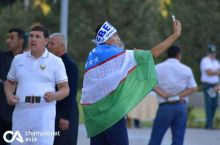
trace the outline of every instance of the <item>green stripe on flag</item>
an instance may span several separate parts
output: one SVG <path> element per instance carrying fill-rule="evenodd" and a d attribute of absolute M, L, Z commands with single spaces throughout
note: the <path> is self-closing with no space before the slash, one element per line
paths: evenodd
<path fill-rule="evenodd" d="M 107 129 L 113 125 L 122 118 L 142 100 L 152 89 L 157 83 L 156 76 L 155 67 L 152 55 L 150 51 L 145 51 L 139 50 L 134 52 L 136 63 L 137 61 L 137 66 L 117 88 L 117 89 L 110 94 L 99 101 L 91 105 L 84 105 L 83 107 L 85 119 L 85 123 L 88 137 L 92 137 L 102 132 Z"/>

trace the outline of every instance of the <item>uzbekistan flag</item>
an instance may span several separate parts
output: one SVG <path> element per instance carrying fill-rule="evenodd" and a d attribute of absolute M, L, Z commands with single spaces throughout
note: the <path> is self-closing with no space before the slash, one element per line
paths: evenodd
<path fill-rule="evenodd" d="M 142 100 L 153 88 L 157 84 L 155 67 L 152 55 L 150 51 L 136 50 L 124 50 L 115 46 L 105 45 L 99 45 L 91 51 L 87 60 L 85 67 L 85 71 L 82 91 L 81 102 L 83 106 L 85 121 L 86 128 L 88 137 L 92 137 L 100 133 L 109 128 L 122 118 Z"/>

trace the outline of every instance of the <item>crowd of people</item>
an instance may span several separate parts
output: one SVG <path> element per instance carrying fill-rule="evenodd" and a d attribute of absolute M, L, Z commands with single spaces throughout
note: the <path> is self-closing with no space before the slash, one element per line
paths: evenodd
<path fill-rule="evenodd" d="M 188 96 L 197 90 L 197 85 L 191 68 L 181 62 L 182 54 L 181 48 L 172 44 L 181 36 L 181 23 L 177 20 L 173 20 L 173 33 L 166 39 L 149 50 L 142 50 L 138 49 L 130 50 L 126 50 L 122 48 L 123 44 L 116 29 L 107 21 L 97 27 L 94 42 L 96 46 L 90 53 L 86 61 L 81 100 L 87 133 L 91 145 L 129 145 L 126 123 L 126 114 L 142 101 L 145 96 L 153 90 L 157 95 L 158 109 L 153 124 L 149 145 L 160 145 L 164 135 L 169 127 L 171 128 L 172 138 L 172 145 L 183 145 L 187 119 L 187 110 Z M 61 33 L 54 33 L 50 35 L 48 30 L 45 26 L 39 25 L 34 25 L 27 34 L 21 28 L 11 28 L 8 32 L 6 40 L 8 51 L 4 52 L 0 51 L 0 145 L 7 145 L 9 142 L 12 145 L 76 145 L 77 141 L 79 117 L 79 111 L 76 97 L 77 93 L 79 73 L 77 65 L 74 61 L 68 54 L 67 38 Z M 216 57 L 216 47 L 213 45 L 208 45 L 207 54 L 201 61 L 201 79 L 205 100 L 206 123 L 204 128 L 209 129 L 213 128 L 213 121 L 218 103 L 218 99 L 220 68 L 220 64 Z M 8 130 L 17 131 L 23 137 L 31 138 L 36 137 L 36 141 L 30 140 L 11 140 L 11 136 L 6 136 L 7 140 L 3 137 Z M 154 65 L 154 59 L 162 54 L 167 50 L 167 58 L 164 62 Z M 56 132 L 56 135 L 35 136 L 26 132 L 46 132 Z"/>
<path fill-rule="evenodd" d="M 48 29 L 41 25 L 34 25 L 31 29 L 28 35 L 28 45 L 26 45 L 27 37 L 24 31 L 19 28 L 11 28 L 8 32 L 6 41 L 8 50 L 9 51 L 0 53 L 0 76 L 1 80 L 0 109 L 0 145 L 7 145 L 7 143 L 11 143 L 12 145 L 23 144 L 27 145 L 31 144 L 42 145 L 77 145 L 78 126 L 79 114 L 76 98 L 78 78 L 78 68 L 75 62 L 67 55 L 67 40 L 63 34 L 57 33 L 50 35 Z M 11 130 L 14 132 L 18 131 L 25 141 L 23 142 L 16 140 L 11 141 L 9 135 L 7 142 L 3 137 L 6 131 Z M 52 135 L 48 136 L 33 136 L 34 133 L 39 132 L 54 132 L 58 132 L 56 136 Z M 27 132 L 31 132 L 32 136 L 27 134 Z M 29 139 L 31 140 L 25 140 L 25 137 Z"/>

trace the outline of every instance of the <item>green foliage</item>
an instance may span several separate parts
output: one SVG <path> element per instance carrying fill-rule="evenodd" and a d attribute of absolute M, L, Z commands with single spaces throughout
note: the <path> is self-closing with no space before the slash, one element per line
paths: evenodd
<path fill-rule="evenodd" d="M 97 0 L 69 0 L 69 26 L 68 31 L 69 53 L 77 62 L 80 68 L 80 88 L 82 83 L 83 68 L 89 51 L 95 46 L 91 41 L 95 36 L 94 29 L 100 24 L 107 20 L 116 27 L 127 49 L 140 48 L 149 49 L 172 33 L 172 22 L 170 17 L 164 18 L 161 16 L 160 9 L 160 0 Z M 166 6 L 168 10 L 176 15 L 176 18 L 182 22 L 183 28 L 182 35 L 176 43 L 178 45 L 183 49 L 183 62 L 190 66 L 193 70 L 198 83 L 199 82 L 200 76 L 199 64 L 201 59 L 206 54 L 206 48 L 209 43 L 220 45 L 220 41 L 219 37 L 220 27 L 218 26 L 220 22 L 220 1 L 216 0 L 209 1 L 205 0 L 198 1 L 194 0 L 185 0 L 181 1 L 177 0 L 172 0 L 172 4 Z M 12 27 L 20 27 L 27 31 L 35 23 L 41 23 L 49 28 L 51 33 L 59 31 L 60 9 L 60 1 L 54 4 L 52 0 L 46 0 L 51 6 L 51 11 L 48 16 L 43 15 L 41 9 L 33 7 L 33 0 L 28 8 L 24 8 L 22 1 L 18 0 L 10 5 L 0 5 L 1 8 L 0 13 L 0 33 L 1 49 L 5 49 L 5 44 L 4 42 L 8 29 Z M 164 55 L 154 61 L 159 62 L 165 59 L 165 55 Z"/>
<path fill-rule="evenodd" d="M 219 46 L 220 44 L 220 29 L 219 25 L 220 21 L 219 16 L 220 18 L 220 1 L 216 0 L 209 1 L 203 0 L 199 1 L 195 0 L 187 0 L 181 1 L 177 0 L 173 0 L 173 4 L 170 9 L 172 9 L 176 15 L 177 18 L 182 22 L 183 28 L 182 35 L 179 41 L 180 46 L 183 48 L 184 54 L 183 59 L 184 63 L 185 63 L 192 67 L 196 78 L 198 83 L 199 81 L 200 83 L 200 71 L 199 67 L 201 59 L 206 53 L 207 45 L 211 43 L 216 45 Z"/>
<path fill-rule="evenodd" d="M 1 44 L 3 44 L 0 49 L 6 49 L 5 45 L 4 41 L 5 43 L 7 33 L 10 28 L 17 27 L 21 28 L 28 32 L 31 26 L 36 23 L 40 23 L 46 26 L 50 26 L 50 30 L 57 31 L 59 19 L 58 21 L 56 14 L 51 13 L 47 16 L 44 16 L 41 11 L 40 9 L 32 7 L 26 8 L 22 5 L 24 4 L 20 2 L 22 1 L 17 1 L 15 4 L 2 8 L 0 15 L 0 21 L 1 19 L 0 28 L 0 36 Z"/>
<path fill-rule="evenodd" d="M 79 89 L 81 89 L 82 83 L 83 70 L 87 55 L 91 49 L 95 46 L 90 40 L 96 37 L 94 30 L 97 26 L 107 20 L 116 27 L 127 49 L 140 48 L 149 49 L 172 33 L 172 22 L 170 17 L 164 18 L 161 15 L 159 7 L 160 0 L 80 0 L 69 0 L 69 29 L 68 46 L 69 53 L 76 61 L 80 69 L 80 82 Z M 206 54 L 206 48 L 209 43 L 220 45 L 220 27 L 218 26 L 220 22 L 220 0 L 214 0 L 208 1 L 206 0 L 172 0 L 172 4 L 167 6 L 167 10 L 175 14 L 176 18 L 180 20 L 183 28 L 181 38 L 175 43 L 183 49 L 183 62 L 192 67 L 195 77 L 199 83 L 200 73 L 199 66 L 201 58 Z M 0 4 L 0 34 L 1 50 L 6 50 L 5 45 L 6 34 L 9 28 L 16 27 L 20 27 L 27 31 L 35 23 L 40 23 L 49 28 L 51 33 L 59 31 L 60 9 L 60 1 L 54 4 L 52 0 L 46 0 L 51 6 L 51 11 L 47 16 L 43 15 L 41 9 L 33 7 L 33 0 L 29 7 L 25 8 L 21 0 L 19 0 L 14 3 Z M 189 126 L 204 126 L 204 113 L 202 113 L 201 109 L 192 109 L 189 114 Z M 220 121 L 219 112 L 216 117 L 216 126 L 219 127 Z M 154 59 L 157 63 L 165 59 L 165 54 L 158 59 Z M 80 105 L 80 111 L 82 115 L 82 109 Z M 83 121 L 83 115 L 79 121 Z M 78 93 L 78 100 L 80 96 L 80 93 Z"/>
<path fill-rule="evenodd" d="M 205 115 L 204 110 L 205 112 L 204 108 L 193 108 L 192 106 L 188 107 L 190 108 L 188 111 L 188 116 L 187 127 L 194 128 L 204 128 L 205 124 Z M 220 128 L 220 110 L 218 109 L 217 109 L 214 120 L 212 121 L 214 121 L 213 126 L 214 124 L 214 128 Z"/>
<path fill-rule="evenodd" d="M 22 7 L 21 3 L 16 3 L 13 5 L 11 5 L 1 10 L 0 19 L 1 20 L 0 27 L 0 36 L 1 44 L 5 44 L 3 40 L 7 39 L 6 38 L 6 35 L 8 30 L 13 27 L 17 27 L 26 28 L 32 20 L 31 18 L 29 19 L 25 19 L 25 15 L 26 16 L 30 13 L 26 13 L 23 9 L 23 5 Z M 1 46 L 1 50 L 2 49 L 6 47 Z"/>
<path fill-rule="evenodd" d="M 70 1 L 70 7 L 69 32 L 69 51 L 77 61 L 81 67 L 81 74 L 83 74 L 83 67 L 85 63 L 87 56 L 89 52 L 95 45 L 90 41 L 95 38 L 95 29 L 98 25 L 103 23 L 107 20 L 116 27 L 122 40 L 123 40 L 127 49 L 140 48 L 149 48 L 153 46 L 153 44 L 158 43 L 161 39 L 159 32 L 156 28 L 160 26 L 160 17 L 155 1 L 149 1 L 144 2 L 141 0 L 120 0 L 122 1 L 114 0 L 98 0 L 92 1 L 88 0 L 80 1 L 76 0 L 74 1 Z"/>
<path fill-rule="evenodd" d="M 152 47 L 155 43 L 160 41 L 161 38 L 157 29 L 160 25 L 160 16 L 156 5 L 154 1 L 149 1 L 144 2 L 141 0 L 132 1 L 134 0 L 123 0 L 119 1 L 115 0 L 105 0 L 107 1 L 100 0 L 92 1 L 87 0 L 83 1 L 74 1 L 70 2 L 73 7 L 70 9 L 70 13 L 71 17 L 70 22 L 71 25 L 69 29 L 70 37 L 73 38 L 69 45 L 73 46 L 74 50 L 73 54 L 78 61 L 85 61 L 88 53 L 95 45 L 91 43 L 91 39 L 95 38 L 95 33 L 94 31 L 98 24 L 102 24 L 107 20 L 114 25 L 117 29 L 122 39 L 125 43 L 127 49 L 140 48 L 148 48 Z"/>

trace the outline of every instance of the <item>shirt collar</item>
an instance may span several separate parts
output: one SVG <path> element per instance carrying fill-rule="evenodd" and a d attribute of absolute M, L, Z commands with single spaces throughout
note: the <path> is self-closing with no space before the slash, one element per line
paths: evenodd
<path fill-rule="evenodd" d="M 45 47 L 45 50 L 42 56 L 40 56 L 45 58 L 49 56 L 49 53 L 47 49 Z"/>
<path fill-rule="evenodd" d="M 170 62 L 176 62 L 180 63 L 180 61 L 178 59 L 174 58 L 169 58 L 165 61 Z"/>
<path fill-rule="evenodd" d="M 49 53 L 47 49 L 45 47 L 45 50 L 41 57 L 45 58 L 49 56 Z M 30 49 L 27 53 L 28 58 L 29 57 L 34 57 L 31 55 L 31 51 Z"/>

